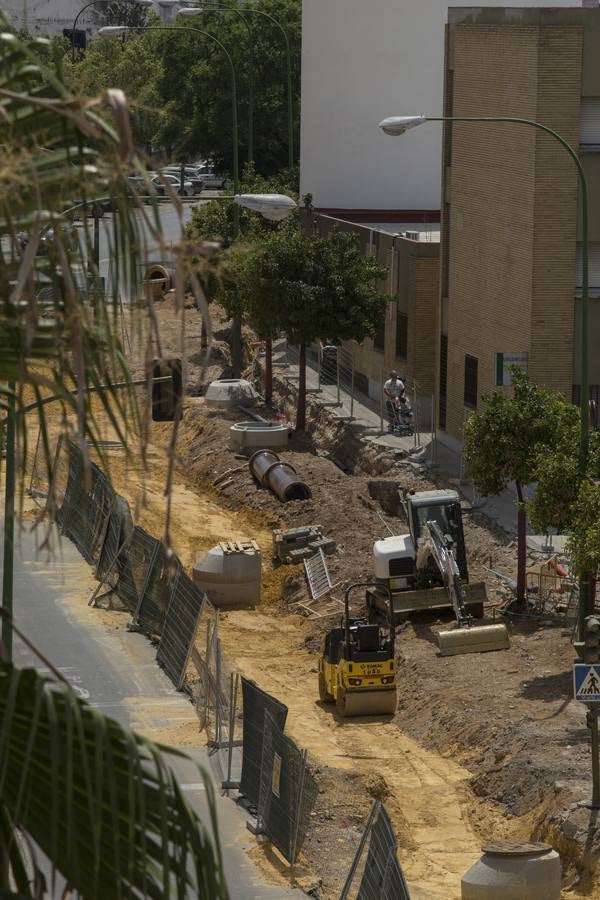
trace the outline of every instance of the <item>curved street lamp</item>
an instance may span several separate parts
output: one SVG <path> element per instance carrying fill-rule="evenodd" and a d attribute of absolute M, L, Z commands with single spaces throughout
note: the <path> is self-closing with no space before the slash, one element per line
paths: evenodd
<path fill-rule="evenodd" d="M 91 7 L 101 2 L 105 2 L 105 0 L 90 0 L 90 2 L 86 3 L 76 14 L 71 31 L 72 51 L 72 63 L 75 64 L 75 35 L 77 23 L 81 14 Z M 154 6 L 154 0 L 122 0 L 122 2 L 128 3 L 133 6 L 137 6 L 143 8 L 148 8 Z"/>
<path fill-rule="evenodd" d="M 588 258 L 589 254 L 588 241 L 588 194 L 586 177 L 579 155 L 574 149 L 562 136 L 552 129 L 534 120 L 518 117 L 494 116 L 434 116 L 414 115 L 388 117 L 379 122 L 379 127 L 388 135 L 399 136 L 411 129 L 427 122 L 492 123 L 506 123 L 524 125 L 537 129 L 551 136 L 567 151 L 574 163 L 577 170 L 581 191 L 582 257 L 581 335 L 580 431 L 579 466 L 581 479 L 585 478 L 588 463 L 589 449 L 589 382 L 588 359 Z M 584 638 L 585 619 L 588 614 L 589 596 L 589 573 L 583 572 L 579 581 L 579 612 L 578 635 L 580 643 Z"/>
<path fill-rule="evenodd" d="M 104 38 L 110 38 L 124 34 L 130 31 L 148 31 L 153 30 L 194 32 L 213 41 L 225 55 L 229 63 L 231 78 L 232 105 L 233 161 L 233 186 L 234 194 L 237 194 L 239 185 L 239 151 L 238 128 L 237 93 L 237 84 L 235 68 L 232 57 L 226 47 L 215 35 L 192 26 L 135 26 L 116 25 L 99 28 L 98 35 Z M 236 236 L 239 229 L 239 219 L 236 215 L 234 222 L 234 232 Z"/>
<path fill-rule="evenodd" d="M 287 75 L 288 115 L 288 161 L 289 169 L 293 168 L 294 160 L 293 137 L 293 100 L 291 54 L 289 38 L 287 32 L 279 20 L 263 10 L 242 6 L 238 9 L 227 6 L 221 5 L 219 6 L 209 6 L 187 7 L 179 10 L 178 15 L 183 18 L 196 16 L 210 12 L 233 12 L 242 15 L 246 13 L 262 16 L 272 22 L 280 31 L 285 43 Z"/>
<path fill-rule="evenodd" d="M 240 9 L 228 6 L 227 9 L 231 12 L 235 13 L 241 20 L 248 34 L 248 43 L 250 54 L 250 62 L 248 82 L 248 146 L 247 150 L 248 162 L 252 162 L 254 158 L 254 83 L 255 65 L 254 40 L 252 28 Z M 181 0 L 169 0 L 169 5 L 173 6 L 180 5 Z M 213 10 L 198 9 L 193 11 L 195 15 L 205 11 L 208 12 Z M 176 15 L 185 17 L 185 10 L 180 9 Z"/>

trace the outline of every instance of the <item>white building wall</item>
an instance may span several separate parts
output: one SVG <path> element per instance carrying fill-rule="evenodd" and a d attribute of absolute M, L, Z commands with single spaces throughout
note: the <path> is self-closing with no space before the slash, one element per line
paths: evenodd
<path fill-rule="evenodd" d="M 74 20 L 78 13 L 89 0 L 2 0 L 1 7 L 15 29 L 26 27 L 33 35 L 62 35 L 64 29 L 72 29 Z M 88 38 L 92 37 L 99 26 L 100 17 L 98 11 L 102 9 L 101 3 L 95 10 L 93 5 L 79 17 L 77 24 L 77 30 L 86 30 Z M 159 0 L 155 8 L 164 21 L 170 20 L 173 15 L 173 11 L 161 5 Z"/>
<path fill-rule="evenodd" d="M 441 126 L 431 122 L 395 139 L 384 135 L 376 126 L 386 115 L 437 114 L 442 113 L 444 44 L 444 32 L 448 6 L 504 6 L 509 4 L 492 0 L 480 0 L 474 4 L 450 3 L 446 0 L 303 0 L 302 92 L 301 103 L 301 194 L 312 193 L 315 207 L 372 210 L 438 210 L 440 206 Z M 517 0 L 509 5 L 521 7 L 582 7 L 582 0 Z"/>
<path fill-rule="evenodd" d="M 62 34 L 64 28 L 72 28 L 74 19 L 78 12 L 85 4 L 86 0 L 3 0 L 2 7 L 3 11 L 8 17 L 14 28 L 19 29 L 26 26 L 32 34 L 40 35 L 45 34 Z M 86 28 L 91 27 L 92 19 L 90 10 L 81 16 L 77 27 Z"/>

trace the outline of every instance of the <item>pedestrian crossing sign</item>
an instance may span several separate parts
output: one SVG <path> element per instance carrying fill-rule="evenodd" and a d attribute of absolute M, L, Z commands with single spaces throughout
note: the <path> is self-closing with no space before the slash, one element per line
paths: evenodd
<path fill-rule="evenodd" d="M 581 663 L 574 663 L 574 691 L 575 699 L 587 703 L 600 703 L 600 664 L 596 665 L 592 665 Z"/>

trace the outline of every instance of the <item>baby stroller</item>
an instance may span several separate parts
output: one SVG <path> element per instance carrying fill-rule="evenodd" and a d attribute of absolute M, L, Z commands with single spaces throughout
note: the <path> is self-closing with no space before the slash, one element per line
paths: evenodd
<path fill-rule="evenodd" d="M 389 418 L 388 431 L 393 434 L 404 436 L 411 436 L 414 434 L 413 413 L 405 395 L 387 400 L 386 404 Z"/>

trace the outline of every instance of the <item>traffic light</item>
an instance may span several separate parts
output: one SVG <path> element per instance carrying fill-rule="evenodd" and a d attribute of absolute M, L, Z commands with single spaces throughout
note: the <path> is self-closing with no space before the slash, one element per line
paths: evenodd
<path fill-rule="evenodd" d="M 584 631 L 583 661 L 587 664 L 596 664 L 600 663 L 600 618 L 596 616 L 589 616 L 585 618 Z"/>
<path fill-rule="evenodd" d="M 180 358 L 170 358 L 172 359 L 155 360 L 152 369 L 152 375 L 154 379 L 170 376 L 170 380 L 152 382 L 152 421 L 172 421 L 181 418 L 183 405 L 183 392 L 182 363 Z"/>

